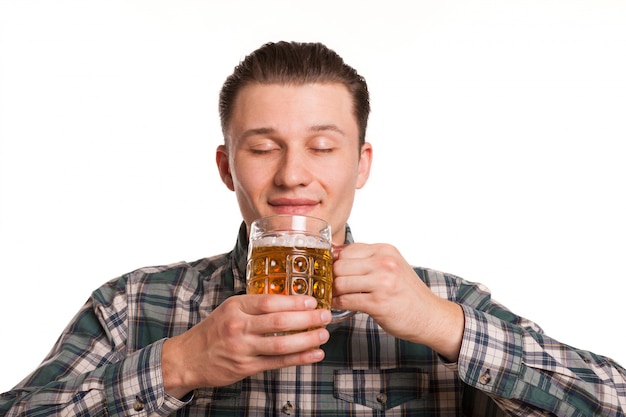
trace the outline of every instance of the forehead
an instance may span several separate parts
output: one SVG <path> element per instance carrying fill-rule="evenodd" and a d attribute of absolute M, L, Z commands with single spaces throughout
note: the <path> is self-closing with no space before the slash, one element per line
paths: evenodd
<path fill-rule="evenodd" d="M 283 130 L 292 132 L 298 129 L 306 129 L 316 125 L 334 125 L 349 134 L 359 135 L 352 98 L 348 90 L 342 83 L 312 83 L 298 85 L 268 84 L 251 84 L 244 87 L 238 94 L 235 100 L 231 119 L 229 125 L 229 136 L 234 139 L 241 135 L 242 131 L 253 129 L 262 129 Z"/>

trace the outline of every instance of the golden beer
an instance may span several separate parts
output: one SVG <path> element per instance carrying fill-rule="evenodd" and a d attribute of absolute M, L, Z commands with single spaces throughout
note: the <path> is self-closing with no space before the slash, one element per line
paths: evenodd
<path fill-rule="evenodd" d="M 331 310 L 332 286 L 332 257 L 330 247 L 326 248 L 291 246 L 275 246 L 253 245 L 250 250 L 247 267 L 247 294 L 307 295 L 317 298 L 318 308 Z"/>
<path fill-rule="evenodd" d="M 331 308 L 333 275 L 332 270 L 332 235 L 330 225 L 322 219 L 297 215 L 274 215 L 257 219 L 250 225 L 246 278 L 246 293 L 251 294 L 303 295 L 313 296 L 317 301 L 317 308 L 331 310 L 333 323 L 345 320 L 355 314 L 347 310 L 335 310 Z"/>

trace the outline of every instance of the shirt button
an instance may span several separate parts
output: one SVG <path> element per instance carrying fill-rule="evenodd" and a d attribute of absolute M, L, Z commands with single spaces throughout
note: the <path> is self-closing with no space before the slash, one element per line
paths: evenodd
<path fill-rule="evenodd" d="M 379 403 L 384 404 L 387 402 L 387 395 L 384 393 L 379 393 L 378 395 L 377 393 L 376 399 Z"/>
<path fill-rule="evenodd" d="M 283 413 L 287 415 L 291 415 L 292 412 L 294 407 L 293 406 L 288 400 L 287 403 L 283 405 L 282 410 Z"/>
<path fill-rule="evenodd" d="M 145 406 L 144 402 L 140 399 L 138 397 L 133 405 L 133 409 L 138 412 L 144 410 Z"/>
<path fill-rule="evenodd" d="M 488 370 L 486 370 L 479 378 L 478 382 L 483 385 L 484 385 L 488 384 L 491 380 L 490 371 Z"/>

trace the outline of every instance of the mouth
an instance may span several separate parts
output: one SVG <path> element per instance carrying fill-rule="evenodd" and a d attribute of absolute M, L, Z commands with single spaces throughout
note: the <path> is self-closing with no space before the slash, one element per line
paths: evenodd
<path fill-rule="evenodd" d="M 269 201 L 268 203 L 277 214 L 287 214 L 304 215 L 309 213 L 319 206 L 319 201 L 310 199 L 294 198 L 277 198 Z"/>

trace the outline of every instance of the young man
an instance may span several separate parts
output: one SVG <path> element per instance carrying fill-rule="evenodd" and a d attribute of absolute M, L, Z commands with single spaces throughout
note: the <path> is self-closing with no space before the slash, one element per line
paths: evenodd
<path fill-rule="evenodd" d="M 347 223 L 356 190 L 368 181 L 373 149 L 365 140 L 369 106 L 366 82 L 336 54 L 321 44 L 269 43 L 247 57 L 227 80 L 220 95 L 220 113 L 225 142 L 217 148 L 216 161 L 223 182 L 237 197 L 244 221 L 233 252 L 193 262 L 138 270 L 110 282 L 94 292 L 42 365 L 17 387 L 0 398 L 0 414 L 13 415 L 194 415 L 405 416 L 529 416 L 624 416 L 626 408 L 626 370 L 609 359 L 565 346 L 545 336 L 535 324 L 519 317 L 493 301 L 483 287 L 437 271 L 411 267 L 393 246 L 354 243 Z M 336 257 L 333 307 L 360 312 L 348 321 L 330 324 L 330 312 L 316 309 L 314 298 L 245 294 L 246 235 L 253 219 L 279 213 L 304 214 L 326 219 L 332 226 Z M 316 330 L 275 337 L 263 335 L 310 328 Z"/>

